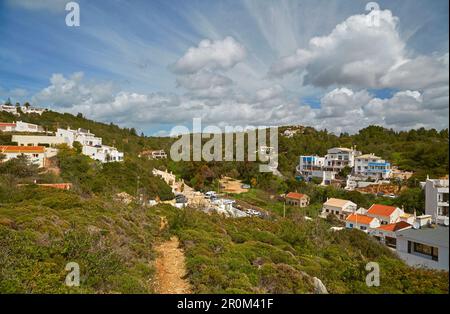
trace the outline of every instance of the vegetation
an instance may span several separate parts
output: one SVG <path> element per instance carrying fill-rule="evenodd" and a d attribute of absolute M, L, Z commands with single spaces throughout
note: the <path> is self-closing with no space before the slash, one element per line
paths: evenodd
<path fill-rule="evenodd" d="M 397 132 L 377 127 L 369 127 L 352 136 L 345 134 L 339 136 L 305 127 L 291 139 L 280 137 L 280 168 L 283 178 L 260 172 L 255 162 L 192 162 L 152 161 L 137 156 L 144 149 L 169 149 L 173 139 L 138 136 L 134 129 L 122 129 L 115 125 L 95 122 L 84 118 L 81 114 L 76 116 L 48 111 L 41 116 L 22 114 L 20 120 L 42 125 L 49 131 L 58 127 L 85 128 L 103 138 L 104 144 L 113 145 L 125 152 L 125 162 L 102 164 L 82 155 L 79 148 L 59 147 L 59 153 L 52 161 L 55 171 L 45 171 L 31 165 L 22 157 L 0 163 L 0 293 L 153 293 L 155 244 L 173 235 L 179 236 L 187 258 L 188 278 L 196 293 L 314 293 L 313 277 L 320 278 L 331 293 L 448 293 L 448 273 L 409 268 L 388 249 L 365 234 L 355 230 L 329 231 L 336 221 L 317 218 L 322 203 L 329 197 L 346 198 L 366 208 L 375 202 L 405 207 L 407 211 L 422 210 L 424 197 L 417 184 L 425 175 L 440 176 L 448 173 L 448 131 L 416 130 Z M 324 154 L 329 146 L 352 146 L 391 160 L 402 169 L 415 171 L 415 176 L 397 199 L 391 199 L 299 182 L 294 178 L 294 170 L 300 154 Z M 224 175 L 240 179 L 252 186 L 248 193 L 232 196 L 238 200 L 258 207 L 270 213 L 265 219 L 257 218 L 232 219 L 188 209 L 179 210 L 169 205 L 146 206 L 143 202 L 122 203 L 116 199 L 117 193 L 125 192 L 145 200 L 155 198 L 166 200 L 174 198 L 170 187 L 150 173 L 154 167 L 172 171 L 189 185 L 201 190 L 214 189 L 219 185 L 218 179 Z M 297 191 L 310 195 L 311 205 L 305 208 L 284 206 L 278 195 L 290 191 Z M 67 262 L 79 262 L 81 273 L 81 286 L 70 288 L 64 285 Z M 367 262 L 378 262 L 381 270 L 381 286 L 369 288 L 365 283 Z M 74 189 L 67 191 L 38 187 L 35 183 L 71 182 Z M 0 121 L 15 121 L 17 117 L 0 111 Z M 11 135 L 0 133 L 0 144 L 11 144 Z M 161 217 L 167 217 L 168 228 L 160 230 Z M 307 215 L 314 220 L 304 220 Z"/>

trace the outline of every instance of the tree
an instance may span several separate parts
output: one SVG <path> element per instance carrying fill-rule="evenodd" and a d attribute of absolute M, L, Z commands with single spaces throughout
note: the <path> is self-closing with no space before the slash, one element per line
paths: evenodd
<path fill-rule="evenodd" d="M 346 166 L 342 169 L 341 170 L 338 175 L 342 178 L 347 178 L 347 176 L 351 173 L 352 169 L 348 166 Z"/>

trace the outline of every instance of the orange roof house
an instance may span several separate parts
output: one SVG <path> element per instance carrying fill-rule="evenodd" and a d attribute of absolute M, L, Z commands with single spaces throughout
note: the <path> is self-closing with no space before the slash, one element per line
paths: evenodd
<path fill-rule="evenodd" d="M 410 224 L 404 221 L 400 221 L 400 222 L 384 225 L 381 226 L 377 228 L 378 230 L 383 231 L 394 232 L 408 228 L 412 227 Z"/>
<path fill-rule="evenodd" d="M 375 204 L 373 204 L 369 209 L 367 212 L 368 215 L 378 216 L 385 217 L 389 217 L 396 211 L 397 207 L 385 205 Z"/>
<path fill-rule="evenodd" d="M 307 195 L 295 192 L 289 192 L 286 196 L 286 198 L 301 200 L 302 199 L 306 196 L 307 198 Z"/>
<path fill-rule="evenodd" d="M 404 214 L 404 211 L 398 207 L 378 204 L 373 204 L 369 209 L 366 214 L 369 216 L 378 218 L 381 222 L 383 224 L 390 224 L 395 223 L 399 221 L 402 214 Z"/>
<path fill-rule="evenodd" d="M 308 195 L 295 192 L 290 192 L 285 196 L 286 202 L 286 204 L 289 205 L 296 206 L 305 207 L 309 205 L 309 197 Z"/>
<path fill-rule="evenodd" d="M 345 221 L 352 222 L 359 224 L 363 224 L 368 225 L 376 218 L 367 216 L 368 215 L 354 214 L 350 214 Z"/>

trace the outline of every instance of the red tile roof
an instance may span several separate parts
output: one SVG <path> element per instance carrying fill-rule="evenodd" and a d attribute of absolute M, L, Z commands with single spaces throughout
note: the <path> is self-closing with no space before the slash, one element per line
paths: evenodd
<path fill-rule="evenodd" d="M 393 232 L 407 228 L 411 227 L 411 225 L 409 223 L 402 221 L 399 222 L 385 225 L 383 225 L 377 228 L 378 229 L 385 231 L 393 231 Z"/>
<path fill-rule="evenodd" d="M 17 123 L 6 123 L 0 122 L 0 127 L 5 126 L 14 126 L 15 128 L 16 124 Z"/>
<path fill-rule="evenodd" d="M 364 215 L 356 214 L 351 214 L 347 217 L 346 221 L 353 222 L 360 224 L 365 224 L 369 225 L 372 221 L 375 218 Z"/>
<path fill-rule="evenodd" d="M 391 216 L 393 212 L 397 209 L 397 207 L 384 205 L 377 204 L 373 204 L 369 209 L 366 214 L 378 216 L 387 217 Z"/>
<path fill-rule="evenodd" d="M 286 196 L 286 198 L 297 199 L 302 199 L 307 195 L 299 193 L 295 192 L 289 192 Z"/>
<path fill-rule="evenodd" d="M 43 146 L 0 146 L 0 152 L 3 153 L 44 153 L 45 151 L 45 147 Z"/>

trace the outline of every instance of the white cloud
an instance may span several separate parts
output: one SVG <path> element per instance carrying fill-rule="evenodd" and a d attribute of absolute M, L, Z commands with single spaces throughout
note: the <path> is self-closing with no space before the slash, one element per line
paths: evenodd
<path fill-rule="evenodd" d="M 202 40 L 197 47 L 191 47 L 172 67 L 174 72 L 183 74 L 190 73 L 194 73 L 202 69 L 227 69 L 231 68 L 246 57 L 246 49 L 232 37 L 226 37 L 225 39 L 213 41 L 206 39 Z"/>
<path fill-rule="evenodd" d="M 277 84 L 275 85 L 267 88 L 259 89 L 256 93 L 256 100 L 259 101 L 266 101 L 272 99 L 281 95 L 284 91 L 283 87 Z"/>
<path fill-rule="evenodd" d="M 337 25 L 329 35 L 321 37 L 312 38 L 307 49 L 298 49 L 295 54 L 281 59 L 271 66 L 270 75 L 281 76 L 296 71 L 307 71 L 305 82 L 315 85 L 324 87 L 336 84 L 355 85 L 367 87 L 377 87 L 380 78 L 393 66 L 400 62 L 404 54 L 405 45 L 400 38 L 397 29 L 398 20 L 389 10 L 379 11 L 379 26 L 373 26 L 368 21 L 368 15 L 355 15 L 348 18 L 342 23 Z"/>
<path fill-rule="evenodd" d="M 338 88 L 326 94 L 321 100 L 321 110 L 317 113 L 316 118 L 330 118 L 337 117 L 335 118 L 344 117 L 350 115 L 356 110 L 357 111 L 361 109 L 361 105 L 366 103 L 371 100 L 371 95 L 365 90 L 354 92 L 350 89 L 346 88 Z"/>
<path fill-rule="evenodd" d="M 437 84 L 448 83 L 448 53 L 443 56 L 426 56 L 408 57 L 412 53 L 406 50 L 406 44 L 400 36 L 398 29 L 399 20 L 388 10 L 378 11 L 380 21 L 379 26 L 368 23 L 368 19 L 377 12 L 373 11 L 367 15 L 354 15 L 337 25 L 329 35 L 310 39 L 307 49 L 299 49 L 293 54 L 280 59 L 272 65 L 269 72 L 271 76 L 279 77 L 294 72 L 300 72 L 305 74 L 304 83 L 324 87 L 339 85 L 347 85 L 364 88 L 379 88 L 420 89 Z"/>
<path fill-rule="evenodd" d="M 364 127 L 370 125 L 380 125 L 389 128 L 400 130 L 423 127 L 440 129 L 448 127 L 448 108 L 436 110 L 429 106 L 428 102 L 424 95 L 418 91 L 405 90 L 395 93 L 391 98 L 381 99 L 369 94 L 366 90 L 356 91 L 346 88 L 340 88 L 327 93 L 321 100 L 321 108 L 315 110 L 315 119 L 318 127 L 328 129 L 337 132 L 355 132 Z"/>

